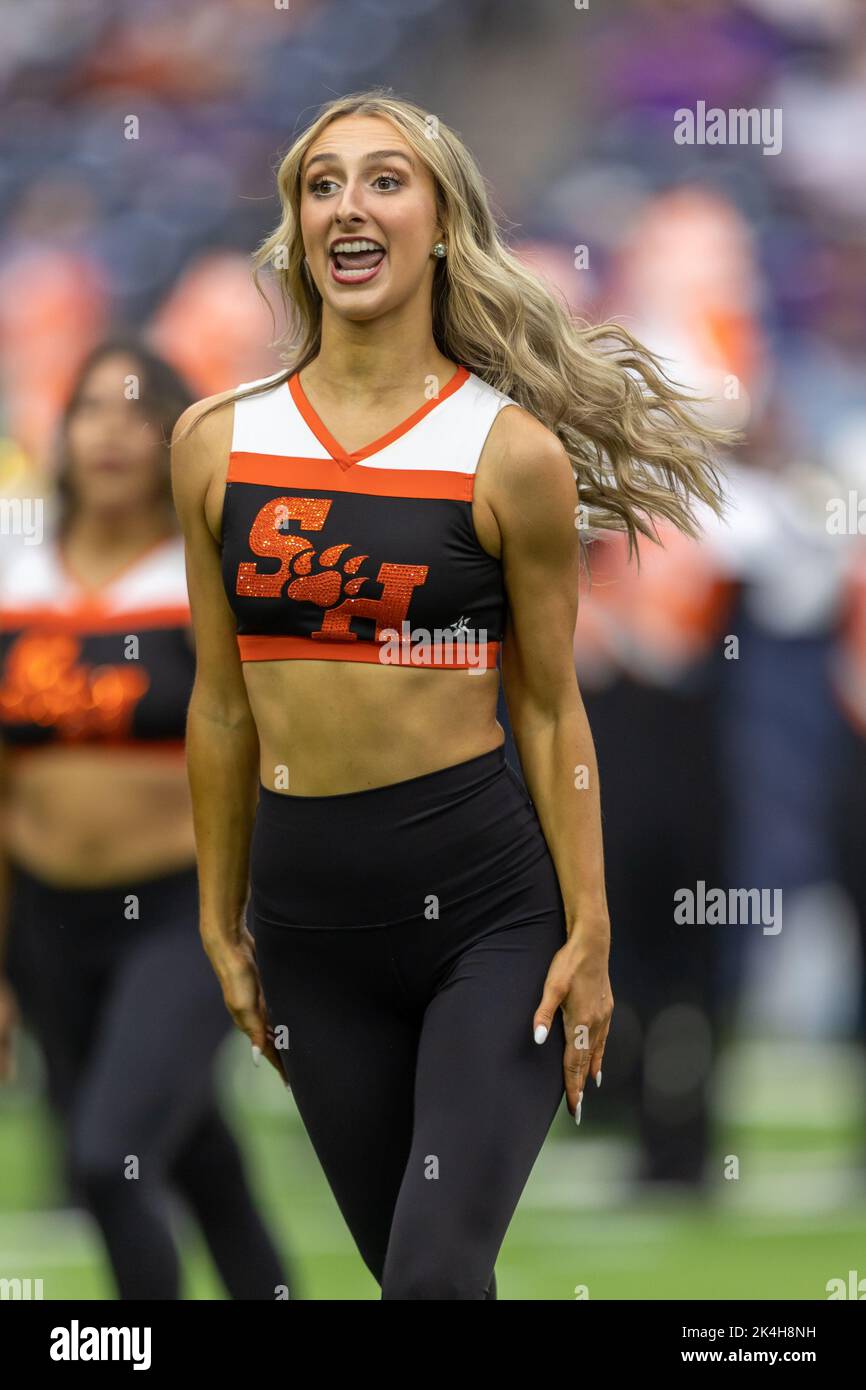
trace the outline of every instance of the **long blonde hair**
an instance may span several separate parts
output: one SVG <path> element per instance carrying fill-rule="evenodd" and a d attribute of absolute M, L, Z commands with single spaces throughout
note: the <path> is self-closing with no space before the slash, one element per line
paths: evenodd
<path fill-rule="evenodd" d="M 605 531 L 627 532 L 629 559 L 640 534 L 658 542 L 651 519 L 663 516 L 686 534 L 697 538 L 701 529 L 693 508 L 697 499 L 721 516 L 725 493 L 715 465 L 714 446 L 735 444 L 739 436 L 733 431 L 710 427 L 693 407 L 702 399 L 686 394 L 664 371 L 659 360 L 623 326 L 611 320 L 594 326 L 574 316 L 563 299 L 507 248 L 491 211 L 484 182 L 472 155 L 454 131 L 411 101 L 396 97 L 386 88 L 374 88 L 330 101 L 281 159 L 276 179 L 283 212 L 279 224 L 255 251 L 253 279 L 261 294 L 260 270 L 273 268 L 291 327 L 276 344 L 286 365 L 282 372 L 233 394 L 236 400 L 277 386 L 316 357 L 321 343 L 322 299 L 306 268 L 300 228 L 300 170 L 305 153 L 324 128 L 338 118 L 355 114 L 389 118 L 434 176 L 439 220 L 445 231 L 448 255 L 435 264 L 433 287 L 433 334 L 438 350 L 514 400 L 558 436 L 571 461 L 580 505 L 575 515 L 584 556 L 588 540 Z"/>

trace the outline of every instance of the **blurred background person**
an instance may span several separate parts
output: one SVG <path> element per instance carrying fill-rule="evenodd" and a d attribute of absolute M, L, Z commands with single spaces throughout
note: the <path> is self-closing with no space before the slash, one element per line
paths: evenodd
<path fill-rule="evenodd" d="M 866 728 L 866 541 L 861 539 L 852 549 L 844 578 L 841 618 L 829 656 L 828 673 L 835 703 L 834 737 L 830 767 L 830 831 L 834 876 L 846 893 L 853 912 L 859 943 L 859 990 L 854 1004 L 858 1034 L 866 1047 L 866 903 Z M 866 1067 L 861 1080 L 866 1105 Z M 862 1152 L 866 1161 L 866 1143 Z"/>
<path fill-rule="evenodd" d="M 606 873 L 612 922 L 618 923 L 610 955 L 624 1012 L 605 1072 L 607 1115 L 632 1126 L 637 1142 L 633 1175 L 638 1181 L 696 1191 L 711 1183 L 714 1142 L 712 1094 L 721 1043 L 724 951 L 721 926 L 712 922 L 678 922 L 673 914 L 678 890 L 723 889 L 730 866 L 726 859 L 729 818 L 723 769 L 722 720 L 729 667 L 722 639 L 731 630 L 736 585 L 703 539 L 684 536 L 662 519 L 656 529 L 660 544 L 640 543 L 639 565 L 620 536 L 591 544 L 591 584 L 582 579 L 574 641 L 575 664 L 598 755 L 602 790 Z M 609 259 L 603 290 L 607 303 L 625 302 L 640 333 L 660 347 L 667 370 L 707 396 L 705 411 L 716 424 L 742 427 L 746 400 L 760 385 L 762 343 L 754 312 L 756 278 L 752 246 L 744 221 L 726 198 L 686 187 L 647 197 Z M 706 508 L 698 508 L 704 529 L 714 520 Z"/>
<path fill-rule="evenodd" d="M 214 1058 L 232 1024 L 200 942 L 193 834 L 184 758 L 184 725 L 195 668 L 183 555 L 170 497 L 167 444 L 173 424 L 190 399 L 183 381 L 166 363 L 133 341 L 99 345 L 82 366 L 62 419 L 56 529 L 39 545 L 22 545 L 3 570 L 0 586 L 0 719 L 4 773 L 3 842 L 7 975 L 0 978 L 0 1029 L 5 1041 L 19 1008 L 44 1053 L 50 1099 L 63 1128 L 71 1189 L 99 1224 L 121 1299 L 172 1299 L 180 1297 L 180 1266 L 165 1193 L 180 1193 L 197 1220 L 231 1298 L 272 1300 L 286 1284 L 282 1263 L 258 1213 L 237 1144 L 221 1115 L 214 1089 Z"/>

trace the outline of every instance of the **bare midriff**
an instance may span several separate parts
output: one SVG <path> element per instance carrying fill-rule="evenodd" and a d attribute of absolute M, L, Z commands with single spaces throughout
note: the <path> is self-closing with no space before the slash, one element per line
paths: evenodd
<path fill-rule="evenodd" d="M 60 887 L 99 887 L 153 877 L 195 865 L 195 849 L 190 794 L 183 748 L 148 749 L 144 744 L 138 749 L 112 749 L 62 746 L 11 755 L 7 760 L 8 792 L 5 809 L 4 846 L 10 858 L 38 877 Z"/>
<path fill-rule="evenodd" d="M 496 718 L 499 673 L 495 666 L 488 670 L 411 668 L 364 662 L 311 659 L 245 662 L 243 668 L 249 701 L 259 735 L 261 784 L 272 790 L 300 796 L 325 796 L 368 789 L 419 776 L 487 753 L 504 742 L 504 730 Z"/>

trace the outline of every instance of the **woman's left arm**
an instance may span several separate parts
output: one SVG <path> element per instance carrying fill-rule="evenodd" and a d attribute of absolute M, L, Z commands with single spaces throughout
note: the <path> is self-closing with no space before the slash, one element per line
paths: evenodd
<path fill-rule="evenodd" d="M 608 970 L 610 928 L 605 885 L 598 767 L 591 732 L 576 678 L 573 653 L 579 582 L 579 533 L 576 527 L 577 494 L 570 459 L 557 437 L 524 411 L 505 410 L 486 493 L 499 525 L 509 616 L 503 643 L 501 669 L 505 699 L 527 786 L 555 865 L 565 909 L 567 940 L 553 959 L 533 1022 L 537 1040 L 546 1037 L 558 1006 L 563 1008 L 566 1036 L 564 1065 L 567 1103 L 578 1124 L 584 1087 L 589 1074 L 600 1084 L 602 1058 L 613 1006 Z"/>

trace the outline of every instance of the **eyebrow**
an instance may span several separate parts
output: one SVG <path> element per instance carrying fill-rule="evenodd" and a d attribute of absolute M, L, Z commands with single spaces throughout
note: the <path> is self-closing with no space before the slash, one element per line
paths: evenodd
<path fill-rule="evenodd" d="M 362 162 L 366 164 L 386 158 L 398 157 L 404 159 L 414 171 L 415 163 L 411 157 L 402 150 L 389 150 L 385 149 L 371 152 L 364 156 Z M 324 152 L 312 156 L 306 166 L 305 173 L 309 170 L 310 166 L 319 161 L 326 161 L 339 162 L 339 156 L 333 153 Z"/>

